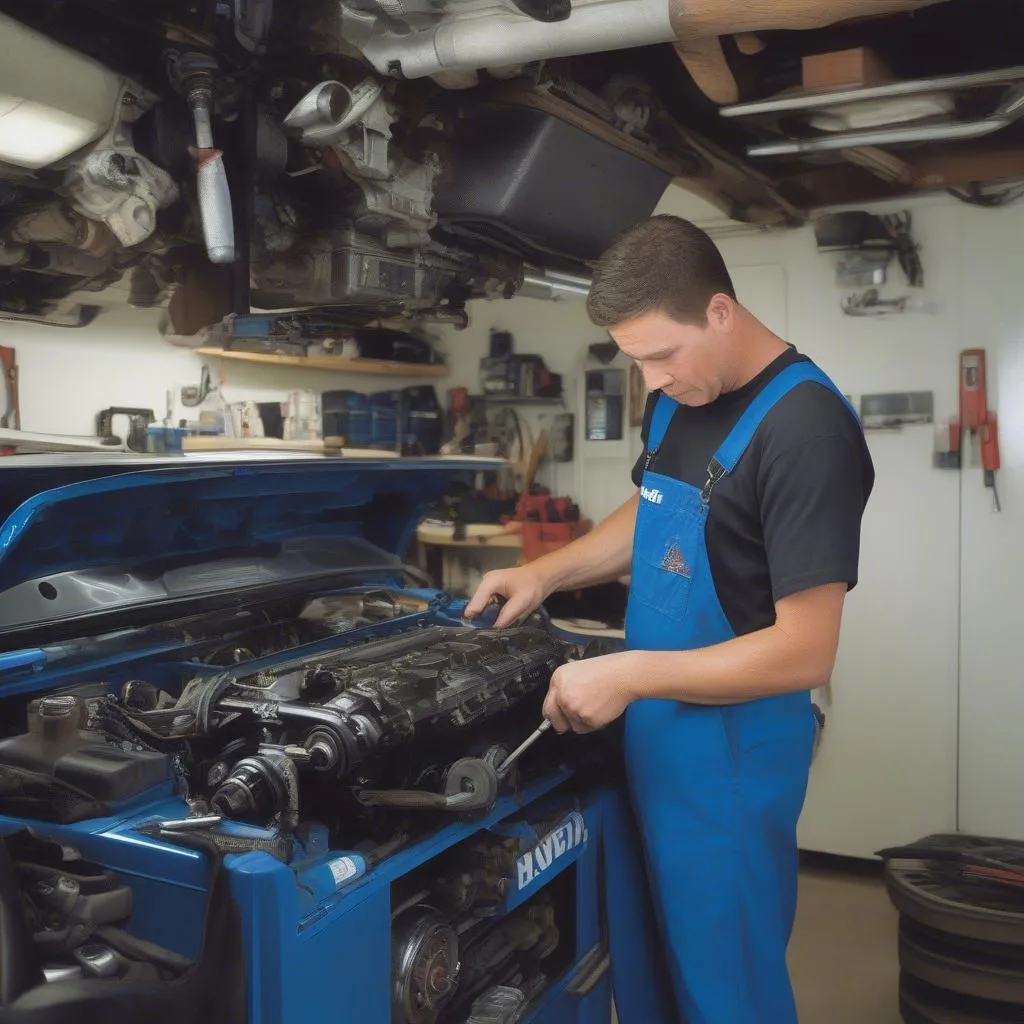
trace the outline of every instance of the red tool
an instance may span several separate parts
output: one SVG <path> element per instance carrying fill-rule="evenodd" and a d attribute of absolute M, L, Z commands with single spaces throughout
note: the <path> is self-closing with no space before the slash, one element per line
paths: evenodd
<path fill-rule="evenodd" d="M 545 494 L 529 494 L 520 496 L 514 517 L 503 517 L 503 521 L 509 524 L 510 532 L 519 532 L 522 536 L 522 562 L 533 561 L 542 555 L 566 545 L 589 531 L 592 525 L 590 521 L 581 519 L 579 507 L 568 497 L 555 497 Z"/>
<path fill-rule="evenodd" d="M 985 486 L 992 489 L 995 511 L 1001 511 L 995 475 L 1000 466 L 1000 460 L 996 414 L 988 409 L 987 400 L 986 362 L 984 349 L 968 349 L 960 353 L 959 392 L 959 416 L 951 425 L 951 451 L 959 450 L 962 430 L 978 431 L 980 436 L 980 451 Z"/>
<path fill-rule="evenodd" d="M 448 405 L 450 410 L 453 415 L 468 415 L 471 410 L 470 398 L 468 389 L 464 387 L 457 387 L 448 390 Z"/>
<path fill-rule="evenodd" d="M 996 413 L 989 411 L 987 422 L 982 425 L 981 432 L 981 458 L 984 474 L 985 486 L 993 489 L 994 499 L 997 512 L 999 509 L 999 500 L 995 482 L 995 473 L 1000 467 L 1000 458 L 997 427 L 997 418 Z"/>
<path fill-rule="evenodd" d="M 972 431 L 981 427 L 987 419 L 986 363 L 984 349 L 968 349 L 960 353 L 960 397 L 959 418 L 961 427 Z"/>

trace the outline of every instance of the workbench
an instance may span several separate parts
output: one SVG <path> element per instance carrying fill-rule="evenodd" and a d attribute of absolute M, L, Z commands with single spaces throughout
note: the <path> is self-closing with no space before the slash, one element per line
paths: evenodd
<path fill-rule="evenodd" d="M 483 573 L 491 569 L 503 568 L 518 564 L 522 548 L 521 534 L 505 531 L 503 527 L 487 524 L 471 525 L 466 528 L 469 535 L 459 539 L 454 539 L 454 531 L 445 531 L 438 525 L 428 523 L 420 523 L 416 536 L 425 553 L 427 571 L 448 592 L 469 595 Z"/>

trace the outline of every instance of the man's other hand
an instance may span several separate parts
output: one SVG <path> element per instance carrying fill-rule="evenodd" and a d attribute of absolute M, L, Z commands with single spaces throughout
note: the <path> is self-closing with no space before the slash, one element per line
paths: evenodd
<path fill-rule="evenodd" d="M 630 667 L 630 652 L 622 652 L 568 663 L 559 667 L 552 677 L 543 710 L 544 717 L 551 721 L 553 727 L 559 734 L 571 730 L 577 733 L 588 733 L 602 728 L 620 717 L 633 698 L 628 683 Z"/>
<path fill-rule="evenodd" d="M 530 565 L 493 571 L 486 573 L 474 595 L 465 608 L 464 618 L 471 621 L 482 613 L 491 602 L 500 599 L 506 600 L 495 621 L 495 628 L 505 628 L 513 625 L 519 620 L 537 609 L 548 595 L 547 584 L 543 576 Z"/>

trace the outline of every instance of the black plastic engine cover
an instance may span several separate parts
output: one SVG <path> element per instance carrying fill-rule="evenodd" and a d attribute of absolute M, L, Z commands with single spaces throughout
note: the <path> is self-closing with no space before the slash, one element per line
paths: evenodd
<path fill-rule="evenodd" d="M 581 261 L 597 259 L 621 230 L 651 215 L 672 178 L 668 173 L 546 112 L 490 102 L 475 107 L 456 123 L 453 144 L 452 172 L 434 196 L 441 229 L 465 227 L 507 243 L 511 237 L 530 248 Z"/>
<path fill-rule="evenodd" d="M 267 724 L 274 718 L 280 725 L 269 727 L 279 741 L 313 747 L 318 738 L 333 748 L 332 769 L 343 776 L 375 753 L 435 737 L 469 730 L 509 712 L 528 697 L 542 698 L 553 672 L 566 658 L 566 648 L 541 628 L 521 627 L 504 630 L 433 626 L 346 648 L 312 660 L 298 659 L 248 677 L 239 676 L 217 707 L 223 712 L 247 712 Z"/>

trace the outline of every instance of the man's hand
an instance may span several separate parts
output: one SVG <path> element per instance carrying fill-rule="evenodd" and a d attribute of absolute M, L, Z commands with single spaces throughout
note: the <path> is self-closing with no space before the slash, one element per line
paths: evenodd
<path fill-rule="evenodd" d="M 484 575 L 478 588 L 464 610 L 464 618 L 470 621 L 480 615 L 491 601 L 498 597 L 506 598 L 506 602 L 495 620 L 495 628 L 506 628 L 537 609 L 548 595 L 550 587 L 543 574 L 532 563 L 521 567 L 492 571 Z"/>
<path fill-rule="evenodd" d="M 604 727 L 621 716 L 633 699 L 628 682 L 630 652 L 623 652 L 565 664 L 559 667 L 552 676 L 543 712 L 557 732 L 562 733 L 571 730 L 577 733 L 592 732 Z"/>

